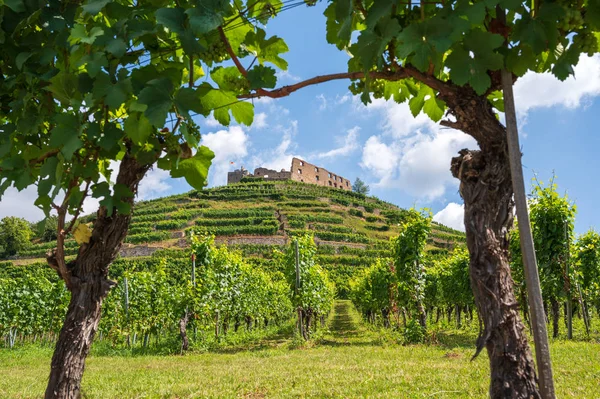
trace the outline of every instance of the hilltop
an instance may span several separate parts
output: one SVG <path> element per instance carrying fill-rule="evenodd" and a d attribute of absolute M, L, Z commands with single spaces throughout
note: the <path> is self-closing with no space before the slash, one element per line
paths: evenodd
<path fill-rule="evenodd" d="M 182 258 L 172 250 L 185 250 L 188 245 L 186 233 L 192 230 L 215 233 L 217 243 L 239 249 L 250 262 L 257 264 L 269 262 L 273 249 L 288 243 L 291 236 L 306 231 L 314 233 L 318 249 L 319 260 L 331 273 L 342 292 L 354 268 L 369 265 L 373 257 L 389 255 L 387 243 L 390 237 L 398 234 L 398 225 L 406 211 L 390 203 L 368 196 L 349 191 L 291 181 L 265 181 L 261 179 L 249 178 L 240 183 L 156 199 L 137 203 L 128 235 L 121 251 L 121 258 L 134 258 L 141 261 L 157 253 L 171 253 L 173 258 Z M 427 249 L 432 254 L 445 254 L 455 243 L 464 241 L 464 233 L 434 223 L 432 235 L 429 239 Z M 22 251 L 15 263 L 31 263 L 40 260 L 55 243 L 33 243 L 26 251 Z M 74 255 L 78 246 L 73 239 L 66 241 L 67 254 Z M 83 219 L 90 222 L 94 216 L 90 215 Z"/>

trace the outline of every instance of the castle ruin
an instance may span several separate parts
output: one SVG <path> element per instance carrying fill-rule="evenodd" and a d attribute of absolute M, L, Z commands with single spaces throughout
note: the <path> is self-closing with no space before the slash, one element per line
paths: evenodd
<path fill-rule="evenodd" d="M 305 183 L 346 190 L 352 190 L 352 183 L 348 180 L 325 169 L 297 158 L 293 158 L 290 171 L 282 169 L 280 172 L 262 167 L 257 167 L 252 175 L 243 166 L 239 169 L 228 173 L 227 184 L 239 183 L 245 177 L 256 177 L 271 181 L 284 180 L 291 180 Z"/>

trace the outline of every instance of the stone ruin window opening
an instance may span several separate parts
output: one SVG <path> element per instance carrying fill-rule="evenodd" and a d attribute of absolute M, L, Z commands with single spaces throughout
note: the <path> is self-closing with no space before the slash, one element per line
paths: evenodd
<path fill-rule="evenodd" d="M 315 172 L 318 173 L 319 173 L 319 168 L 317 167 L 315 167 Z"/>
<path fill-rule="evenodd" d="M 302 169 L 298 169 L 298 174 L 302 174 Z"/>
<path fill-rule="evenodd" d="M 332 176 L 332 174 L 330 173 L 328 173 L 328 177 L 331 178 Z"/>
<path fill-rule="evenodd" d="M 319 181 L 320 180 L 318 174 L 316 177 L 316 181 Z"/>
<path fill-rule="evenodd" d="M 300 166 L 304 166 L 304 162 L 302 161 L 300 161 Z"/>
<path fill-rule="evenodd" d="M 332 182 L 331 181 L 328 182 L 330 187 L 331 185 L 332 187 Z"/>

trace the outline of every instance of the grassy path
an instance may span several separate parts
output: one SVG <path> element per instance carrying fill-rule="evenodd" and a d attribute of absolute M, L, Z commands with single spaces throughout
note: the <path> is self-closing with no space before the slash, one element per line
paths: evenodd
<path fill-rule="evenodd" d="M 247 348 L 215 353 L 197 353 L 184 356 L 89 356 L 82 388 L 84 398 L 331 398 L 486 398 L 489 368 L 485 353 L 471 363 L 473 351 L 472 336 L 454 340 L 452 344 L 403 346 L 386 344 L 380 333 L 367 328 L 352 305 L 346 301 L 338 301 L 328 320 L 328 333 L 312 347 L 291 349 L 291 338 L 278 336 Z M 600 377 L 600 352 L 598 343 L 557 341 L 551 344 L 558 398 L 598 398 L 598 381 Z M 38 398 L 42 396 L 47 379 L 52 349 L 25 348 L 14 350 L 0 350 L 0 398 Z"/>

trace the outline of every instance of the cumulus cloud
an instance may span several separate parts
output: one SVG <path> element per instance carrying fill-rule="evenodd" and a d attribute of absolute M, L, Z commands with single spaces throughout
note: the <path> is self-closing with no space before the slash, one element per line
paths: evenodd
<path fill-rule="evenodd" d="M 278 171 L 282 169 L 289 170 L 291 166 L 291 161 L 293 157 L 303 158 L 299 155 L 294 153 L 297 144 L 293 140 L 298 130 L 298 121 L 294 120 L 290 122 L 289 127 L 278 126 L 277 130 L 283 132 L 282 140 L 278 146 L 261 152 L 252 158 L 252 164 L 256 167 L 260 167 L 260 166 Z"/>
<path fill-rule="evenodd" d="M 155 167 L 149 171 L 141 182 L 138 188 L 138 200 L 147 200 L 156 198 L 166 194 L 172 187 L 169 183 L 171 178 L 169 172 Z"/>
<path fill-rule="evenodd" d="M 348 155 L 353 152 L 359 148 L 358 137 L 358 132 L 360 131 L 360 127 L 356 126 L 347 131 L 347 135 L 345 136 L 336 138 L 340 145 L 339 147 L 326 152 L 322 152 L 316 155 L 316 158 L 322 159 L 325 158 L 334 158 L 340 156 L 344 156 Z"/>
<path fill-rule="evenodd" d="M 368 112 L 377 112 L 383 115 L 380 126 L 381 134 L 369 137 L 363 148 L 361 167 L 369 171 L 379 180 L 374 186 L 400 189 L 412 195 L 430 200 L 443 196 L 447 189 L 458 184 L 449 172 L 450 160 L 461 148 L 476 148 L 476 142 L 469 136 L 455 130 L 443 128 L 423 114 L 413 117 L 407 104 L 400 104 L 380 100 L 376 100 L 367 108 Z"/>
<path fill-rule="evenodd" d="M 464 205 L 451 202 L 443 209 L 434 215 L 433 220 L 437 222 L 460 231 L 465 231 L 464 222 Z"/>
<path fill-rule="evenodd" d="M 260 112 L 254 116 L 254 120 L 251 127 L 253 129 L 263 129 L 268 126 L 267 119 L 267 114 L 264 112 Z"/>
<path fill-rule="evenodd" d="M 212 186 L 226 184 L 227 178 L 227 172 L 233 170 L 241 159 L 247 155 L 249 143 L 248 134 L 239 126 L 232 126 L 225 130 L 221 130 L 214 133 L 210 133 L 202 135 L 202 144 L 208 147 L 215 153 L 215 157 L 212 162 L 211 170 L 209 176 L 209 181 Z M 234 165 L 230 164 L 234 161 Z"/>
<path fill-rule="evenodd" d="M 581 56 L 580 61 L 574 69 L 574 75 L 562 82 L 549 73 L 542 74 L 529 72 L 517 81 L 515 85 L 515 103 L 519 112 L 525 113 L 534 108 L 550 107 L 559 105 L 569 109 L 573 109 L 586 104 L 592 97 L 600 95 L 600 55 L 596 54 L 592 57 Z"/>

